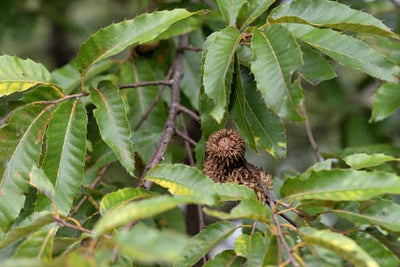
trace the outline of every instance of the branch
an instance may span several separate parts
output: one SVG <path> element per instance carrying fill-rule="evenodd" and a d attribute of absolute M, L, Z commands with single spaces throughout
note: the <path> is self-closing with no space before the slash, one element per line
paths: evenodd
<path fill-rule="evenodd" d="M 195 163 L 190 145 L 191 144 L 193 145 L 192 141 L 193 143 L 194 141 L 194 147 L 196 144 L 196 142 L 188 136 L 188 133 L 186 125 L 183 117 L 181 113 L 180 116 L 180 122 L 182 126 L 183 133 L 182 134 L 182 138 L 184 138 L 184 143 L 185 147 L 186 153 L 188 157 L 190 165 L 194 167 Z M 176 134 L 179 135 L 180 131 L 176 130 Z M 185 139 L 187 137 L 189 139 Z M 184 135 L 185 137 L 183 137 Z"/>
<path fill-rule="evenodd" d="M 186 113 L 188 115 L 194 120 L 198 123 L 200 123 L 201 119 L 199 115 L 198 115 L 193 111 L 178 103 L 177 105 L 176 103 L 176 107 L 180 113 L 181 112 Z"/>
<path fill-rule="evenodd" d="M 132 84 L 123 84 L 118 86 L 120 90 L 132 88 L 142 87 L 147 86 L 151 86 L 158 85 L 158 86 L 162 85 L 167 86 L 171 86 L 173 82 L 173 80 L 161 80 L 159 81 L 148 81 L 140 82 Z M 166 78 L 168 79 L 168 77 Z"/>
<path fill-rule="evenodd" d="M 76 94 L 68 95 L 64 97 L 54 100 L 44 101 L 40 101 L 34 103 L 36 103 L 46 105 L 54 105 L 67 100 L 72 99 L 78 99 L 85 96 L 89 95 L 89 92 L 86 91 L 78 94 Z"/>
<path fill-rule="evenodd" d="M 93 234 L 93 231 L 87 229 L 80 226 L 74 225 L 67 222 L 57 216 L 54 215 L 53 217 L 56 222 L 62 227 L 65 227 L 73 229 L 78 231 L 83 232 L 90 234 Z"/>
<path fill-rule="evenodd" d="M 301 110 L 306 119 L 305 120 L 305 125 L 308 138 L 313 152 L 315 159 L 316 157 L 317 162 L 319 162 L 323 161 L 323 158 L 320 153 L 319 150 L 318 146 L 314 138 L 313 134 L 309 121 L 306 109 L 304 103 L 301 107 Z"/>
<path fill-rule="evenodd" d="M 178 114 L 178 110 L 175 105 L 180 103 L 180 87 L 179 87 L 183 74 L 182 66 L 183 64 L 184 54 L 182 51 L 178 51 L 175 59 L 172 66 L 173 72 L 172 78 L 173 82 L 171 85 L 171 103 L 169 111 L 169 114 L 162 133 L 156 148 L 149 162 L 146 166 L 139 181 L 141 185 L 143 178 L 149 169 L 157 165 L 161 162 L 163 158 L 169 143 L 176 129 L 176 118 Z M 186 46 L 188 42 L 188 38 L 187 34 L 180 37 L 180 46 Z M 151 185 L 151 181 L 145 181 L 144 188 L 150 189 Z"/>
<path fill-rule="evenodd" d="M 197 142 L 195 141 L 186 134 L 185 133 L 178 130 L 177 131 L 176 129 L 175 134 L 178 136 L 182 138 L 185 142 L 186 143 L 191 144 L 189 145 L 196 146 L 197 144 Z"/>

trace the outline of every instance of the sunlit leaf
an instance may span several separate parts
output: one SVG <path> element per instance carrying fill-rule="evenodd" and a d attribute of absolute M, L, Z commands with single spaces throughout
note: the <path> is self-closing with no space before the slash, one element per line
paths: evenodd
<path fill-rule="evenodd" d="M 217 193 L 222 201 L 230 201 L 247 199 L 252 200 L 257 200 L 257 198 L 253 190 L 246 186 L 232 183 L 215 183 L 214 187 Z"/>
<path fill-rule="evenodd" d="M 326 230 L 319 230 L 312 228 L 307 227 L 299 228 L 299 233 L 303 240 L 308 244 L 317 245 L 328 249 L 333 251 L 343 258 L 356 266 L 360 266 L 377 267 L 379 266 L 376 261 L 352 240 L 344 235 Z"/>
<path fill-rule="evenodd" d="M 226 110 L 230 92 L 231 80 L 226 80 L 229 71 L 233 71 L 230 67 L 233 61 L 234 54 L 238 45 L 240 38 L 240 33 L 235 27 L 229 26 L 216 34 L 209 48 L 205 58 L 203 76 L 202 82 L 204 87 L 204 91 L 213 101 L 215 105 L 209 114 L 219 123 L 223 118 Z"/>
<path fill-rule="evenodd" d="M 243 266 L 245 259 L 236 255 L 236 253 L 232 250 L 225 250 L 217 255 L 211 260 L 207 261 L 205 265 L 202 266 L 207 267 L 218 267 L 222 266 L 227 267 L 239 267 Z"/>
<path fill-rule="evenodd" d="M 395 158 L 391 156 L 386 155 L 382 153 L 375 154 L 357 153 L 358 154 L 353 154 L 345 157 L 344 160 L 346 163 L 354 169 L 368 168 L 369 167 L 377 166 L 389 161 L 399 161 L 400 159 Z"/>
<path fill-rule="evenodd" d="M 134 259 L 144 263 L 170 263 L 179 259 L 183 253 L 190 240 L 186 235 L 166 230 L 159 230 L 146 226 L 143 224 L 138 224 L 128 231 L 122 230 L 117 235 L 117 240 L 121 253 L 133 257 Z"/>
<path fill-rule="evenodd" d="M 216 223 L 209 225 L 204 229 L 200 233 L 193 237 L 192 241 L 186 248 L 183 257 L 174 264 L 174 267 L 188 267 L 192 266 L 200 259 L 209 251 L 221 242 L 230 236 L 237 228 L 233 223 L 226 221 L 221 221 Z"/>
<path fill-rule="evenodd" d="M 1 55 L 0 58 L 0 97 L 12 94 L 12 93 L 25 91 L 29 89 L 39 85 L 50 84 L 51 75 L 47 69 L 41 64 L 33 61 L 29 59 L 21 59 L 17 57 L 5 55 Z"/>
<path fill-rule="evenodd" d="M 30 184 L 36 188 L 49 199 L 54 199 L 55 191 L 53 184 L 51 182 L 46 175 L 43 170 L 38 168 L 35 166 L 33 166 L 29 176 L 30 180 Z"/>
<path fill-rule="evenodd" d="M 128 123 L 127 114 L 124 101 L 119 94 L 119 89 L 109 81 L 104 81 L 99 84 L 97 88 L 90 88 L 90 98 L 97 107 L 93 112 L 100 130 L 101 137 L 110 147 L 114 152 L 121 163 L 132 177 L 134 175 L 135 163 L 133 145 L 131 139 L 132 134 Z"/>
<path fill-rule="evenodd" d="M 258 232 L 256 232 L 252 235 L 243 234 L 236 239 L 235 247 L 235 251 L 237 255 L 247 258 L 247 266 L 252 267 L 263 266 L 267 248 L 266 248 L 262 234 Z"/>
<path fill-rule="evenodd" d="M 321 27 L 328 27 L 348 31 L 362 32 L 387 36 L 394 36 L 393 32 L 384 24 L 379 20 L 375 18 L 370 14 L 357 10 L 352 9 L 345 5 L 335 1 L 321 0 L 295 0 L 287 4 L 283 4 L 272 11 L 269 17 L 269 20 L 274 23 L 304 23 Z"/>
<path fill-rule="evenodd" d="M 376 91 L 371 118 L 372 121 L 379 121 L 384 119 L 391 115 L 400 105 L 400 83 L 385 83 Z"/>
<path fill-rule="evenodd" d="M 395 194 L 400 194 L 400 178 L 394 174 L 382 172 L 374 172 L 358 171 L 346 169 L 337 169 L 333 170 L 324 170 L 311 173 L 308 179 L 302 179 L 298 177 L 293 179 L 287 179 L 281 188 L 281 195 L 286 198 L 293 199 L 313 199 L 339 201 L 360 200 L 366 200 L 379 195 L 388 193 Z"/>
<path fill-rule="evenodd" d="M 217 0 L 218 5 L 221 13 L 225 20 L 226 21 L 231 25 L 235 26 L 236 24 L 236 19 L 241 8 L 246 2 L 246 0 Z"/>
<path fill-rule="evenodd" d="M 242 8 L 239 13 L 238 18 L 238 23 L 240 24 L 241 28 L 242 29 L 243 29 L 250 24 L 266 11 L 275 1 L 276 0 L 248 0 Z"/>

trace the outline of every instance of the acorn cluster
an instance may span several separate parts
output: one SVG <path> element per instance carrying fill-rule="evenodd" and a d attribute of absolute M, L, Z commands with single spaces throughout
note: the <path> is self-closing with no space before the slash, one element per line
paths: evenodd
<path fill-rule="evenodd" d="M 230 182 L 247 186 L 256 192 L 257 197 L 260 201 L 265 202 L 265 196 L 258 182 L 260 179 L 266 188 L 270 188 L 272 183 L 271 176 L 265 173 L 260 169 L 255 167 L 247 162 L 244 156 L 245 152 L 244 142 L 239 134 L 233 130 L 223 129 L 212 134 L 207 141 L 206 149 L 206 153 L 203 166 L 204 173 L 216 182 Z"/>

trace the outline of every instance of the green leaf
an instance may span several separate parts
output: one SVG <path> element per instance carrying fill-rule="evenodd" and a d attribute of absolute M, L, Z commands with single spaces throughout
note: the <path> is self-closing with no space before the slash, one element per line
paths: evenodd
<path fill-rule="evenodd" d="M 121 189 L 117 191 L 110 193 L 104 196 L 101 201 L 99 206 L 100 214 L 103 215 L 103 216 L 113 208 L 121 204 L 123 204 L 139 199 L 151 197 L 157 195 L 155 192 L 153 192 L 140 188 L 136 188 L 126 187 L 128 188 Z"/>
<path fill-rule="evenodd" d="M 246 118 L 251 126 L 257 145 L 274 157 L 277 158 L 286 156 L 286 136 L 284 126 L 282 120 L 269 109 L 266 106 L 260 94 L 256 89 L 255 83 L 251 80 L 251 76 L 247 75 L 243 75 L 243 82 L 246 86 L 244 91 L 245 93 L 244 101 Z"/>
<path fill-rule="evenodd" d="M 269 209 L 260 202 L 255 200 L 247 199 L 243 199 L 240 204 L 233 208 L 230 213 L 226 213 L 221 211 L 213 210 L 206 208 L 204 210 L 207 214 L 220 219 L 226 220 L 246 218 L 257 220 L 262 222 L 269 223 L 270 221 L 269 215 L 270 215 Z"/>
<path fill-rule="evenodd" d="M 29 59 L 24 60 L 14 56 L 2 55 L 4 56 L 0 56 L 0 97 L 4 96 L 9 95 L 16 92 L 22 92 L 34 87 L 40 85 L 50 84 L 51 75 L 47 69 L 41 64 L 35 62 Z"/>
<path fill-rule="evenodd" d="M 141 15 L 133 19 L 110 25 L 98 31 L 82 44 L 78 53 L 77 60 L 77 64 L 79 71 L 84 75 L 94 63 L 117 54 L 134 44 L 141 44 L 151 41 L 155 39 L 172 25 L 175 23 L 192 15 L 193 14 L 183 9 L 175 9 L 168 11 L 159 11 L 148 14 Z"/>
<path fill-rule="evenodd" d="M 235 26 L 236 24 L 236 20 L 239 12 L 241 8 L 246 2 L 246 0 L 217 0 L 218 5 L 223 17 L 224 17 L 225 21 L 229 23 L 230 25 Z"/>
<path fill-rule="evenodd" d="M 400 205 L 399 205 L 387 200 L 382 199 L 369 206 L 364 210 L 360 210 L 359 213 L 349 211 L 345 210 L 332 210 L 332 212 L 358 225 L 365 224 L 378 225 L 390 231 L 400 232 L 400 227 L 399 223 L 400 215 Z"/>
<path fill-rule="evenodd" d="M 361 232 L 357 232 L 351 236 L 354 241 L 371 256 L 376 260 L 380 267 L 388 267 L 397 266 L 400 264 L 400 260 L 386 247 L 380 242 L 372 236 L 368 234 Z"/>
<path fill-rule="evenodd" d="M 340 256 L 356 266 L 360 266 L 377 267 L 379 266 L 373 258 L 368 254 L 351 239 L 341 234 L 332 232 L 328 230 L 317 230 L 313 228 L 305 227 L 299 228 L 299 233 L 301 237 L 306 243 L 320 246 L 328 249 L 336 253 Z"/>
<path fill-rule="evenodd" d="M 240 267 L 244 265 L 245 259 L 241 257 L 237 256 L 233 250 L 225 250 L 217 255 L 211 260 L 207 261 L 205 265 L 202 266 L 207 267 L 222 267 L 220 266 L 229 267 Z"/>
<path fill-rule="evenodd" d="M 135 162 L 133 145 L 131 139 L 132 134 L 128 123 L 127 114 L 124 101 L 119 94 L 118 88 L 109 81 L 103 81 L 98 86 L 98 88 L 90 88 L 90 97 L 92 101 L 96 106 L 96 109 L 93 111 L 99 128 L 102 139 L 107 143 L 114 152 L 121 163 L 131 176 L 134 176 Z"/>
<path fill-rule="evenodd" d="M 43 194 L 48 198 L 52 200 L 54 199 L 55 191 L 53 184 L 51 182 L 42 169 L 40 169 L 35 166 L 33 166 L 29 175 L 30 181 L 29 183 L 36 188 Z"/>
<path fill-rule="evenodd" d="M 219 124 L 222 120 L 226 110 L 230 92 L 231 80 L 227 80 L 226 77 L 230 75 L 228 71 L 232 72 L 231 66 L 235 52 L 241 37 L 240 33 L 236 28 L 229 26 L 216 34 L 211 44 L 205 57 L 203 76 L 203 81 L 204 91 L 213 101 L 215 105 L 210 114 Z"/>
<path fill-rule="evenodd" d="M 192 241 L 186 248 L 183 257 L 174 264 L 174 267 L 188 267 L 192 266 L 205 255 L 213 248 L 221 242 L 230 236 L 237 228 L 233 223 L 226 221 L 220 221 L 213 224 L 209 225 L 204 229 L 200 233 L 193 237 Z"/>
<path fill-rule="evenodd" d="M 304 65 L 299 68 L 298 71 L 305 80 L 313 85 L 316 85 L 323 81 L 329 80 L 334 78 L 337 76 L 332 66 L 328 62 L 328 61 L 321 56 L 321 54 L 316 51 L 308 46 L 301 46 L 303 53 Z"/>
<path fill-rule="evenodd" d="M 247 2 L 242 8 L 239 13 L 238 18 L 238 24 L 241 25 L 241 30 L 242 30 L 249 25 L 267 10 L 275 1 L 276 0 L 248 0 Z"/>
<path fill-rule="evenodd" d="M 390 173 L 358 171 L 346 169 L 337 169 L 335 170 L 324 170 L 311 173 L 309 179 L 300 179 L 299 177 L 292 179 L 287 179 L 281 188 L 281 196 L 290 199 L 313 199 L 339 201 L 362 200 L 366 200 L 382 194 L 400 194 L 400 177 Z"/>
<path fill-rule="evenodd" d="M 359 169 L 377 166 L 389 161 L 399 161 L 400 159 L 397 159 L 391 156 L 386 155 L 382 153 L 374 154 L 356 153 L 358 154 L 353 154 L 345 157 L 344 160 L 346 164 L 350 166 L 354 169 Z"/>
<path fill-rule="evenodd" d="M 15 111 L 9 121 L 8 125 L 0 129 L 0 168 L 5 168 L 0 186 L 0 227 L 6 232 L 14 220 L 20 212 L 24 205 L 25 199 L 25 194 L 29 189 L 29 174 L 33 166 L 37 166 L 39 162 L 42 146 L 43 136 L 51 108 L 49 107 L 44 108 L 40 105 L 28 105 Z"/>
<path fill-rule="evenodd" d="M 352 9 L 345 5 L 335 1 L 321 0 L 295 0 L 290 3 L 281 5 L 274 9 L 269 16 L 269 21 L 273 23 L 303 23 L 321 27 L 327 27 L 347 31 L 351 31 L 368 33 L 386 36 L 393 36 L 394 34 L 388 27 L 379 20 L 375 18 L 370 14 L 357 10 Z"/>
<path fill-rule="evenodd" d="M 328 29 L 319 29 L 311 26 L 298 24 L 292 24 L 290 25 L 285 25 L 293 35 L 314 48 L 320 51 L 343 65 L 366 73 L 374 77 L 391 82 L 395 82 L 399 79 L 395 76 L 398 76 L 400 72 L 400 68 L 383 55 L 373 49 L 365 43 L 353 37 Z"/>
<path fill-rule="evenodd" d="M 280 263 L 281 251 L 279 247 L 278 241 L 276 236 L 271 236 L 269 239 L 268 247 L 266 252 L 263 264 L 263 266 L 276 265 L 277 265 Z"/>
<path fill-rule="evenodd" d="M 145 179 L 153 182 L 163 187 L 168 188 L 169 192 L 178 196 L 189 196 L 201 203 L 212 205 L 216 204 L 217 193 L 213 181 L 196 168 L 181 164 L 161 164 L 154 167 L 147 172 Z"/>
<path fill-rule="evenodd" d="M 222 201 L 230 201 L 246 199 L 253 200 L 257 200 L 257 198 L 253 190 L 246 186 L 232 183 L 215 183 L 214 187 L 217 193 Z"/>
<path fill-rule="evenodd" d="M 303 64 L 302 59 L 301 50 L 292 35 L 282 25 L 272 25 L 263 31 L 256 29 L 253 30 L 253 36 L 251 46 L 253 53 L 253 59 L 251 63 L 251 70 L 255 77 L 257 84 L 257 88 L 261 93 L 266 105 L 276 112 L 280 117 L 295 121 L 300 121 L 304 119 L 299 111 L 299 107 L 303 98 L 301 88 L 299 82 L 291 83 L 291 76 L 294 71 Z M 282 43 L 286 44 L 283 47 Z"/>
<path fill-rule="evenodd" d="M 376 93 L 372 111 L 371 120 L 376 122 L 384 119 L 391 115 L 400 105 L 400 83 L 383 83 L 379 88 Z"/>
<path fill-rule="evenodd" d="M 51 260 L 54 237 L 57 229 L 57 226 L 50 229 L 50 230 L 46 229 L 34 232 L 28 237 L 18 246 L 17 250 L 13 256 L 13 259 L 20 258 L 39 258 L 45 261 Z"/>
<path fill-rule="evenodd" d="M 166 211 L 176 207 L 180 204 L 195 203 L 194 198 L 186 197 L 172 197 L 168 195 L 164 195 L 146 199 L 139 201 L 132 202 L 116 207 L 105 214 L 103 218 L 98 221 L 94 228 L 94 236 L 97 237 L 102 233 L 113 228 L 124 225 L 126 223 L 145 218 L 148 218 Z"/>
<path fill-rule="evenodd" d="M 81 101 L 77 100 L 73 101 L 67 101 L 61 104 L 53 114 L 47 133 L 47 147 L 46 156 L 42 164 L 42 168 L 52 183 L 54 183 L 55 191 L 55 204 L 61 214 L 67 215 L 72 205 L 73 200 L 80 187 L 83 177 L 86 153 L 86 132 L 87 118 L 86 111 Z"/>
<path fill-rule="evenodd" d="M 120 251 L 124 255 L 128 255 L 141 262 L 146 263 L 171 263 L 179 259 L 183 253 L 190 240 L 186 235 L 166 230 L 159 230 L 146 226 L 143 224 L 138 224 L 128 231 L 120 231 L 117 235 L 117 241 Z"/>
<path fill-rule="evenodd" d="M 53 216 L 52 212 L 44 211 L 42 212 L 34 213 L 30 216 L 21 223 L 9 231 L 0 242 L 0 248 L 3 248 L 12 243 L 39 230 L 44 226 L 54 222 Z"/>
<path fill-rule="evenodd" d="M 236 239 L 235 247 L 235 251 L 237 255 L 247 258 L 247 266 L 252 267 L 263 266 L 265 255 L 266 257 L 266 248 L 262 234 L 260 232 L 256 232 L 250 236 L 246 234 L 243 234 Z"/>

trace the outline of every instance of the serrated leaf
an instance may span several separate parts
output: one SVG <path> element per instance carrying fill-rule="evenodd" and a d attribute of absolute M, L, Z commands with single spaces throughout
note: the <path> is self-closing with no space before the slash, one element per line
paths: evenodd
<path fill-rule="evenodd" d="M 97 61 L 110 57 L 119 53 L 131 45 L 145 43 L 155 39 L 172 25 L 177 22 L 190 16 L 193 14 L 183 9 L 176 9 L 168 11 L 159 11 L 148 14 L 141 15 L 133 19 L 114 24 L 98 31 L 82 44 L 78 53 L 77 60 L 77 65 L 80 72 L 84 74 Z"/>
<path fill-rule="evenodd" d="M 328 249 L 333 251 L 343 258 L 356 266 L 377 267 L 379 266 L 373 258 L 368 254 L 351 239 L 341 234 L 332 232 L 328 230 L 317 230 L 313 228 L 307 227 L 303 227 L 299 229 L 299 233 L 301 237 L 306 243 L 320 246 Z"/>
<path fill-rule="evenodd" d="M 354 169 L 359 169 L 377 166 L 389 161 L 399 161 L 400 159 L 395 158 L 391 156 L 386 155 L 382 153 L 375 154 L 357 153 L 358 154 L 353 154 L 345 157 L 344 160 L 346 164 L 350 166 Z"/>
<path fill-rule="evenodd" d="M 59 105 L 56 111 L 54 112 L 47 131 L 47 149 L 45 158 L 42 164 L 42 168 L 50 180 L 54 184 L 55 190 L 55 204 L 61 214 L 67 215 L 72 205 L 73 200 L 80 187 L 83 177 L 86 153 L 86 145 L 87 117 L 85 108 L 79 99 L 74 101 L 67 101 Z"/>
<path fill-rule="evenodd" d="M 400 83 L 383 83 L 379 88 L 376 93 L 372 111 L 371 120 L 376 122 L 384 119 L 391 115 L 400 105 Z"/>
<path fill-rule="evenodd" d="M 230 75 L 232 70 L 231 66 L 235 52 L 241 37 L 240 33 L 235 27 L 229 26 L 216 34 L 211 44 L 205 57 L 202 81 L 205 94 L 213 100 L 215 107 L 211 110 L 210 115 L 219 123 L 222 121 L 228 104 L 231 84 L 231 79 L 227 80 L 226 78 Z"/>
<path fill-rule="evenodd" d="M 237 228 L 237 226 L 230 222 L 226 221 L 221 221 L 213 224 L 209 225 L 205 228 L 198 234 L 194 236 L 191 243 L 187 246 L 185 250 L 184 255 L 181 259 L 174 263 L 174 267 L 188 267 L 192 266 L 200 259 L 205 255 L 213 248 L 221 242 L 230 236 Z"/>
<path fill-rule="evenodd" d="M 143 224 L 138 224 L 128 231 L 120 231 L 117 235 L 116 239 L 121 253 L 124 255 L 129 255 L 140 262 L 147 263 L 171 263 L 179 259 L 183 253 L 190 240 L 187 236 L 180 233 L 174 232 L 167 230 L 159 230 L 146 226 Z"/>
<path fill-rule="evenodd" d="M 250 24 L 266 11 L 275 1 L 276 0 L 248 0 L 247 2 L 242 8 L 239 13 L 238 18 L 238 24 L 240 24 L 242 30 Z"/>
<path fill-rule="evenodd" d="M 219 197 L 222 201 L 229 201 L 240 200 L 244 199 L 257 200 L 257 198 L 253 190 L 246 186 L 232 183 L 215 183 L 214 187 Z"/>
<path fill-rule="evenodd" d="M 237 25 L 236 24 L 236 19 L 241 8 L 246 2 L 246 0 L 217 0 L 218 5 L 221 13 L 226 22 L 233 26 Z"/>
<path fill-rule="evenodd" d="M 201 203 L 212 205 L 216 204 L 217 193 L 213 181 L 196 168 L 181 164 L 161 164 L 154 167 L 147 172 L 145 179 L 153 182 L 163 187 L 168 188 L 169 192 L 178 196 L 189 196 Z"/>
<path fill-rule="evenodd" d="M 251 70 L 255 77 L 257 84 L 257 88 L 261 93 L 266 105 L 276 112 L 280 117 L 295 121 L 300 121 L 304 119 L 299 111 L 299 106 L 303 100 L 302 91 L 298 82 L 292 83 L 291 76 L 294 71 L 303 64 L 302 60 L 301 51 L 295 40 L 289 32 L 282 25 L 272 25 L 261 31 L 254 28 L 251 46 L 253 53 L 253 59 L 251 62 Z"/>
<path fill-rule="evenodd" d="M 379 20 L 375 18 L 370 14 L 357 10 L 352 9 L 345 5 L 335 1 L 321 0 L 295 0 L 287 4 L 280 5 L 271 12 L 269 19 L 272 23 L 303 23 L 321 27 L 326 27 L 348 31 L 362 32 L 387 36 L 393 36 L 394 34 L 388 27 Z"/>
<path fill-rule="evenodd" d="M 107 213 L 96 224 L 94 228 L 94 236 L 97 237 L 102 233 L 113 228 L 124 225 L 126 223 L 145 218 L 148 218 L 166 211 L 176 207 L 180 204 L 197 203 L 194 199 L 190 197 L 172 197 L 168 195 L 164 195 L 146 199 L 139 201 L 131 202 L 124 205 L 121 205 L 111 210 Z"/>
<path fill-rule="evenodd" d="M 39 85 L 50 84 L 51 75 L 47 69 L 41 64 L 33 61 L 29 59 L 24 60 L 14 56 L 2 55 L 4 56 L 0 56 L 0 97 L 4 96 L 9 95 L 16 92 L 22 92 Z"/>
<path fill-rule="evenodd" d="M 207 261 L 205 265 L 202 266 L 207 267 L 222 267 L 220 266 L 229 267 L 240 267 L 244 265 L 245 259 L 236 255 L 236 253 L 232 250 L 224 250 L 213 258 L 212 260 Z"/>
<path fill-rule="evenodd" d="M 313 199 L 339 201 L 364 200 L 383 194 L 400 194 L 400 177 L 390 173 L 380 172 L 374 172 L 358 171 L 346 169 L 338 169 L 334 170 L 324 170 L 311 173 L 308 179 L 300 179 L 299 177 L 292 179 L 287 179 L 281 188 L 281 196 L 290 199 Z"/>
<path fill-rule="evenodd" d="M 100 214 L 103 216 L 113 208 L 121 204 L 125 203 L 139 199 L 151 197 L 157 195 L 155 192 L 153 192 L 140 188 L 132 188 L 128 187 L 108 194 L 103 197 L 100 203 L 99 210 L 100 210 Z"/>
<path fill-rule="evenodd" d="M 132 134 L 128 123 L 127 114 L 124 101 L 119 94 L 118 88 L 109 81 L 104 81 L 99 84 L 97 88 L 90 88 L 90 98 L 97 108 L 93 111 L 100 131 L 101 137 L 110 147 L 114 152 L 121 163 L 131 176 L 134 176 L 135 164 L 134 151 L 131 139 Z"/>
<path fill-rule="evenodd" d="M 349 211 L 345 210 L 332 210 L 332 212 L 358 225 L 365 224 L 378 225 L 390 231 L 396 232 L 400 232 L 400 227 L 399 223 L 400 217 L 400 205 L 399 205 L 387 200 L 381 199 L 369 206 L 364 210 L 360 210 L 359 213 Z"/>
<path fill-rule="evenodd" d="M 376 260 L 380 267 L 388 267 L 397 266 L 400 264 L 400 260 L 386 247 L 380 242 L 372 236 L 366 233 L 361 232 L 357 232 L 351 236 L 353 240 L 371 256 Z"/>
<path fill-rule="evenodd" d="M 327 60 L 322 57 L 321 54 L 314 50 L 308 46 L 302 46 L 301 49 L 303 52 L 304 65 L 299 68 L 298 71 L 303 78 L 313 85 L 316 85 L 323 81 L 329 80 L 334 78 L 337 76 L 333 67 L 329 64 Z"/>
<path fill-rule="evenodd" d="M 33 166 L 30 173 L 29 177 L 30 179 L 29 183 L 37 189 L 48 198 L 52 200 L 54 199 L 55 191 L 53 184 L 51 182 L 46 175 L 43 170 L 38 168 L 35 166 Z"/>
<path fill-rule="evenodd" d="M 31 168 L 39 163 L 40 156 L 42 148 L 43 136 L 51 108 L 39 105 L 28 105 L 28 106 L 15 110 L 6 127 L 1 128 L 0 133 L 0 168 L 5 168 L 0 186 L 0 227 L 6 232 L 23 207 L 25 200 L 25 194 L 29 189 L 29 175 Z"/>
<path fill-rule="evenodd" d="M 42 212 L 34 213 L 26 219 L 21 223 L 9 231 L 0 242 L 0 248 L 3 248 L 12 243 L 23 237 L 27 236 L 34 232 L 38 231 L 40 229 L 44 226 L 54 222 L 53 216 L 52 212 L 44 211 Z"/>
<path fill-rule="evenodd" d="M 270 213 L 268 208 L 264 206 L 261 202 L 255 200 L 247 199 L 243 199 L 240 204 L 233 208 L 230 213 L 226 213 L 221 211 L 213 210 L 206 208 L 204 210 L 207 214 L 217 218 L 225 220 L 238 219 L 247 218 L 267 223 L 271 222 L 269 217 Z"/>
<path fill-rule="evenodd" d="M 308 25 L 294 24 L 285 25 L 293 35 L 309 45 L 342 64 L 343 65 L 366 73 L 374 77 L 391 82 L 395 82 L 399 79 L 395 76 L 398 76 L 400 72 L 400 68 L 383 55 L 373 49 L 365 43 L 353 37 L 328 29 L 319 29 Z"/>
<path fill-rule="evenodd" d="M 235 251 L 237 255 L 247 258 L 247 266 L 252 267 L 263 266 L 265 255 L 266 257 L 266 248 L 262 234 L 260 232 L 256 232 L 250 236 L 246 234 L 243 234 L 236 239 L 235 246 Z"/>

